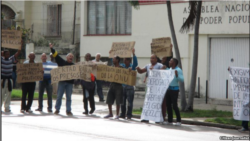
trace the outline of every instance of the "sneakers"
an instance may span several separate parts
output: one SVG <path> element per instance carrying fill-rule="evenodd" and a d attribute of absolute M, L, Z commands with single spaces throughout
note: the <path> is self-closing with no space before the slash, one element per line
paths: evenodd
<path fill-rule="evenodd" d="M 34 112 L 30 109 L 26 110 L 27 113 L 31 113 Z"/>
<path fill-rule="evenodd" d="M 34 110 L 36 111 L 42 112 L 42 109 L 39 108 L 37 109 Z"/>
<path fill-rule="evenodd" d="M 120 114 L 119 118 L 125 119 L 125 116 L 121 115 Z"/>
<path fill-rule="evenodd" d="M 127 120 L 132 120 L 131 117 L 127 117 Z"/>
<path fill-rule="evenodd" d="M 73 116 L 73 113 L 71 112 L 67 112 L 65 113 L 69 116 Z"/>
<path fill-rule="evenodd" d="M 48 113 L 52 113 L 53 111 L 51 109 L 47 109 Z"/>
<path fill-rule="evenodd" d="M 109 115 L 111 114 L 107 115 L 103 118 L 108 118 L 113 117 L 113 115 Z"/>
<path fill-rule="evenodd" d="M 104 102 L 105 100 L 104 99 L 100 99 L 99 102 Z"/>
<path fill-rule="evenodd" d="M 116 115 L 114 119 L 119 119 L 119 118 L 118 114 L 117 117 Z"/>
<path fill-rule="evenodd" d="M 173 125 L 173 123 L 171 122 L 163 122 L 164 125 Z"/>
<path fill-rule="evenodd" d="M 24 110 L 20 110 L 21 113 L 24 113 L 26 111 Z"/>
<path fill-rule="evenodd" d="M 58 110 L 57 110 L 53 113 L 56 115 L 58 115 L 60 111 Z"/>
<path fill-rule="evenodd" d="M 237 131 L 241 132 L 250 131 L 248 129 L 242 128 Z"/>
<path fill-rule="evenodd" d="M 11 112 L 11 110 L 9 109 L 5 109 L 5 112 Z"/>
<path fill-rule="evenodd" d="M 88 112 L 86 111 L 81 114 L 89 115 L 88 114 Z"/>
<path fill-rule="evenodd" d="M 92 114 L 93 114 L 95 110 L 93 109 L 91 109 L 89 113 Z"/>
<path fill-rule="evenodd" d="M 148 123 L 149 123 L 149 120 L 141 120 L 141 122 Z"/>
<path fill-rule="evenodd" d="M 179 126 L 181 125 L 181 122 L 178 122 L 174 125 Z"/>

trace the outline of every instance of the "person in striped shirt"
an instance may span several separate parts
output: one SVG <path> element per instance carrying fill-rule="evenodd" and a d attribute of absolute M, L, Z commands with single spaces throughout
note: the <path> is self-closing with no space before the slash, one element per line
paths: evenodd
<path fill-rule="evenodd" d="M 35 110 L 38 111 L 42 111 L 43 109 L 43 98 L 44 90 L 46 89 L 48 101 L 48 105 L 47 110 L 49 113 L 53 112 L 52 109 L 52 88 L 53 90 L 51 83 L 51 77 L 50 72 L 53 68 L 57 68 L 57 64 L 50 61 L 47 61 L 47 57 L 45 53 L 44 53 L 41 55 L 41 59 L 43 64 L 44 72 L 44 76 L 43 81 L 40 81 L 39 84 L 39 96 L 38 105 L 38 109 Z"/>
<path fill-rule="evenodd" d="M 1 106 L 2 106 L 4 102 L 5 110 L 5 112 L 9 112 L 11 111 L 10 108 L 11 94 L 13 86 L 12 76 L 13 68 L 13 63 L 15 62 L 15 58 L 17 58 L 21 51 L 22 50 L 18 50 L 18 52 L 14 55 L 10 56 L 10 52 L 8 50 L 4 50 L 6 51 L 2 52 L 1 63 L 1 93 L 2 97 L 1 102 L 2 102 Z"/>

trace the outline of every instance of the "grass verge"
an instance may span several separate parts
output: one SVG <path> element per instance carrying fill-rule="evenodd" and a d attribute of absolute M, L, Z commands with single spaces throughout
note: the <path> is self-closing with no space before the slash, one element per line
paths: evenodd
<path fill-rule="evenodd" d="M 11 94 L 11 98 L 14 99 L 21 99 L 22 97 L 22 90 L 14 89 L 13 89 Z M 38 99 L 39 95 L 36 91 L 34 94 L 34 99 Z M 44 99 L 47 99 L 47 95 L 45 93 L 43 96 Z M 57 96 L 56 95 L 52 95 L 52 98 L 55 99 L 56 99 Z"/>
<path fill-rule="evenodd" d="M 236 120 L 232 118 L 216 117 L 218 118 L 206 119 L 205 122 L 207 122 L 216 123 L 230 125 L 241 126 L 242 121 Z M 250 126 L 250 121 L 248 124 L 249 128 Z"/>

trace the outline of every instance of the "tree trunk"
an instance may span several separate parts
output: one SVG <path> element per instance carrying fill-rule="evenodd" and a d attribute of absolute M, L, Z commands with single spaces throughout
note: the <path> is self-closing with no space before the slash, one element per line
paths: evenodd
<path fill-rule="evenodd" d="M 75 37 L 75 27 L 76 13 L 76 0 L 74 2 L 74 9 L 73 22 L 73 34 L 72 45 L 74 45 Z"/>
<path fill-rule="evenodd" d="M 199 39 L 199 33 L 200 19 L 201 11 L 202 1 L 199 1 L 197 7 L 197 14 L 195 23 L 194 40 L 194 45 L 193 58 L 192 71 L 190 87 L 189 91 L 188 104 L 186 108 L 187 111 L 193 111 L 193 103 L 195 90 L 197 74 L 198 60 L 198 53 L 199 49 L 198 51 Z"/>
<path fill-rule="evenodd" d="M 177 58 L 179 62 L 178 66 L 182 69 L 182 65 L 179 51 L 177 40 L 175 33 L 175 31 L 173 23 L 172 14 L 171 5 L 170 1 L 166 1 L 168 13 L 168 16 L 170 28 L 173 42 L 174 45 L 172 46 L 174 46 L 176 58 Z M 186 107 L 187 103 L 186 100 L 185 91 L 185 87 L 184 82 L 179 82 L 181 97 L 181 111 L 184 111 Z"/>

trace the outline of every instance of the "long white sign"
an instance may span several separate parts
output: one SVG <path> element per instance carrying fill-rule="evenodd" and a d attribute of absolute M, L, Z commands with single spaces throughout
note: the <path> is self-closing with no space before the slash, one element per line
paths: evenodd
<path fill-rule="evenodd" d="M 230 75 L 229 75 L 231 80 L 233 97 L 233 116 L 235 120 L 249 121 L 249 82 L 250 84 L 249 77 L 250 73 L 248 68 L 230 67 Z"/>
<path fill-rule="evenodd" d="M 147 91 L 144 103 L 143 110 L 141 116 L 141 120 L 149 120 L 157 122 L 163 122 L 162 109 L 162 103 L 168 87 L 169 87 L 169 85 L 174 78 L 175 72 L 174 74 L 174 70 L 151 70 L 149 73 L 147 85 Z"/>

